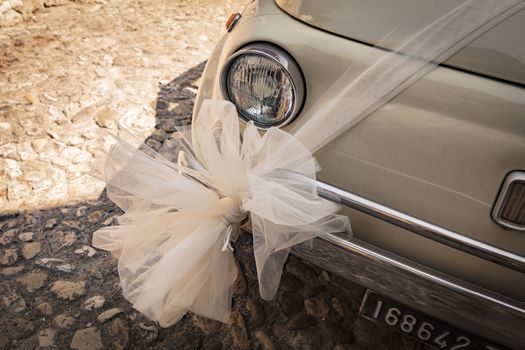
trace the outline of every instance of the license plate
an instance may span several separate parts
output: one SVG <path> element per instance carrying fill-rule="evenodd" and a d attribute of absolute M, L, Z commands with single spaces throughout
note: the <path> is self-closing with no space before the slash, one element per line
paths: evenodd
<path fill-rule="evenodd" d="M 447 350 L 475 349 L 486 350 L 509 350 L 506 347 L 493 343 L 473 334 L 463 331 L 397 302 L 379 295 L 369 290 L 367 290 L 360 309 L 360 315 L 366 319 L 384 324 L 419 341 L 432 346 L 438 349 Z"/>

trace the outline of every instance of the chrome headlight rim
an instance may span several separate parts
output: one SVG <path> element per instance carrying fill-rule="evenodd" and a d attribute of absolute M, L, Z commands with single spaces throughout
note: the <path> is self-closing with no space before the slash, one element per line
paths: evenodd
<path fill-rule="evenodd" d="M 280 65 L 284 72 L 288 77 L 291 83 L 291 87 L 295 97 L 291 112 L 280 121 L 271 123 L 266 123 L 254 120 L 245 115 L 243 110 L 236 106 L 239 117 L 244 123 L 253 122 L 258 129 L 268 129 L 272 127 L 282 127 L 288 124 L 294 120 L 300 112 L 304 104 L 306 91 L 305 82 L 304 77 L 296 61 L 283 49 L 273 44 L 261 42 L 247 44 L 228 57 L 221 70 L 220 77 L 220 87 L 223 98 L 235 104 L 233 99 L 230 95 L 228 87 L 229 72 L 232 65 L 238 58 L 244 55 L 258 55 L 269 59 Z"/>

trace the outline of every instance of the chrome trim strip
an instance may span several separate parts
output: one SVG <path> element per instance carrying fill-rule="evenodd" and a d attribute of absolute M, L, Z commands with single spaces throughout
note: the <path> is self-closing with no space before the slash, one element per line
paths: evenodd
<path fill-rule="evenodd" d="M 498 224 L 504 227 L 520 231 L 525 231 L 525 225 L 519 225 L 515 223 L 507 221 L 501 217 L 501 212 L 503 205 L 506 200 L 507 195 L 510 187 L 513 182 L 517 181 L 521 182 L 525 182 L 525 172 L 521 171 L 513 171 L 508 174 L 505 178 L 504 182 L 499 193 L 492 212 L 492 219 Z"/>
<path fill-rule="evenodd" d="M 317 180 L 318 191 L 321 196 L 327 199 L 349 207 L 417 234 L 443 244 L 497 264 L 520 272 L 525 273 L 525 257 L 516 254 L 511 252 L 474 239 L 468 237 L 461 234 L 427 222 L 385 206 L 357 195 Z"/>
<path fill-rule="evenodd" d="M 292 247 L 292 253 L 303 259 L 383 295 L 403 303 L 410 303 L 411 307 L 452 324 L 460 328 L 514 348 L 520 348 L 525 342 L 525 307 L 524 303 L 499 295 L 483 288 L 431 269 L 354 238 L 347 240 L 343 235 L 331 234 L 314 240 L 312 246 L 301 244 Z"/>

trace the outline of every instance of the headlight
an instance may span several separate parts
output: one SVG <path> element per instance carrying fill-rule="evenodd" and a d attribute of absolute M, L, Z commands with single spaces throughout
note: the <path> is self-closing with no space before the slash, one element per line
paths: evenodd
<path fill-rule="evenodd" d="M 285 51 L 268 44 L 252 44 L 233 54 L 226 62 L 221 73 L 221 88 L 224 97 L 234 103 L 242 119 L 249 121 L 254 121 L 255 125 L 261 128 L 268 128 L 274 126 L 283 126 L 288 123 L 298 114 L 304 99 L 304 80 L 297 64 Z"/>

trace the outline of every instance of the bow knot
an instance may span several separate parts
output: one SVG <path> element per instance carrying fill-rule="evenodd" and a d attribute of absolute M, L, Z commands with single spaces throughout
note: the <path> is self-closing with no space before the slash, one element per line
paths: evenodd
<path fill-rule="evenodd" d="M 245 213 L 241 210 L 238 198 L 228 197 L 224 197 L 220 199 L 220 202 L 223 210 L 222 214 L 222 218 L 229 224 L 239 224 L 245 217 Z"/>

